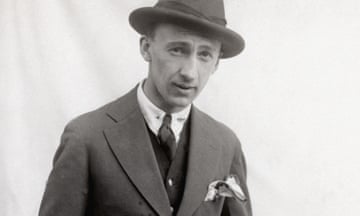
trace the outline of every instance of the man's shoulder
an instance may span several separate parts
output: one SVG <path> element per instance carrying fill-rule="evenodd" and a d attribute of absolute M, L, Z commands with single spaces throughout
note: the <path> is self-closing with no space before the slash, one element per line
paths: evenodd
<path fill-rule="evenodd" d="M 72 119 L 66 126 L 78 130 L 92 132 L 90 131 L 101 130 L 110 127 L 120 120 L 125 117 L 136 108 L 137 104 L 136 99 L 136 93 L 133 88 L 131 91 L 120 97 L 96 109 L 82 114 Z"/>
<path fill-rule="evenodd" d="M 202 124 L 207 131 L 208 129 L 208 132 L 224 139 L 233 141 L 237 143 L 239 142 L 239 141 L 235 133 L 232 129 L 222 122 L 218 120 L 217 120 L 208 114 L 195 107 L 193 108 L 194 112 L 202 122 Z"/>

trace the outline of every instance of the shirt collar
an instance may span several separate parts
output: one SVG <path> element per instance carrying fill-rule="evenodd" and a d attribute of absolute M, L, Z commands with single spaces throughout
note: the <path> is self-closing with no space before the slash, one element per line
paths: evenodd
<path fill-rule="evenodd" d="M 137 97 L 140 108 L 146 122 L 151 131 L 156 135 L 158 134 L 158 131 L 162 123 L 164 117 L 166 113 L 151 102 L 150 100 L 145 94 L 143 90 L 143 85 L 145 82 L 145 78 L 138 86 L 137 93 Z M 189 105 L 179 112 L 175 113 L 171 113 L 172 120 L 171 123 L 171 129 L 173 130 L 177 143 L 179 140 L 180 134 L 187 119 L 189 115 L 191 109 L 191 105 Z"/>

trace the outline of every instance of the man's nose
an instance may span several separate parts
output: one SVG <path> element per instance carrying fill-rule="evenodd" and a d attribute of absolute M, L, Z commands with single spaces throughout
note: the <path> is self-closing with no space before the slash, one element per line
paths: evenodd
<path fill-rule="evenodd" d="M 181 71 L 180 72 L 181 76 L 188 81 L 194 80 L 196 77 L 198 73 L 198 61 L 196 57 L 194 56 L 190 56 L 184 61 L 184 65 Z"/>

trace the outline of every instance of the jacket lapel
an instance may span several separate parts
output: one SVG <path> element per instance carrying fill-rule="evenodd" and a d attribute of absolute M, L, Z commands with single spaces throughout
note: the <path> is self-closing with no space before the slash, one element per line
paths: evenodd
<path fill-rule="evenodd" d="M 167 195 L 156 160 L 156 159 L 142 114 L 137 103 L 136 95 L 136 91 L 134 90 L 125 96 L 123 100 L 116 103 L 109 110 L 108 115 L 118 123 L 115 126 L 104 131 L 106 138 L 118 161 L 136 187 L 145 198 L 156 211 L 160 215 L 171 215 L 169 202 Z"/>
<path fill-rule="evenodd" d="M 219 143 L 217 143 L 216 135 L 212 134 L 215 130 L 211 129 L 207 123 L 207 117 L 193 106 L 192 108 L 191 117 L 190 142 L 190 146 L 187 176 L 183 199 L 177 215 L 180 216 L 188 216 L 193 214 L 197 207 L 199 206 L 206 196 L 208 184 L 212 181 L 215 175 L 214 169 L 215 171 L 219 160 L 218 147 Z"/>

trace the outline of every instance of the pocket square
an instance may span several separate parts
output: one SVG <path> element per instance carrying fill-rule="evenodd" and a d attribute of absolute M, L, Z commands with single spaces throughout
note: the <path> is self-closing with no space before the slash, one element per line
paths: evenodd
<path fill-rule="evenodd" d="M 225 181 L 223 180 L 217 180 L 209 184 L 208 189 L 208 191 L 204 201 L 213 201 L 218 198 L 221 197 L 232 197 L 238 200 L 242 201 L 246 201 L 246 197 L 243 191 L 237 181 L 237 176 L 235 175 L 231 175 L 227 177 Z"/>

